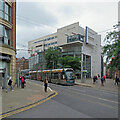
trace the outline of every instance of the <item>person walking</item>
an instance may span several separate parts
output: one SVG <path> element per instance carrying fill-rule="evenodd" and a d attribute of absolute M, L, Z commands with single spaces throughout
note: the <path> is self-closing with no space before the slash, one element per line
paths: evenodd
<path fill-rule="evenodd" d="M 46 77 L 44 80 L 44 89 L 46 93 L 47 91 L 48 81 Z"/>
<path fill-rule="evenodd" d="M 93 79 L 93 84 L 97 83 L 97 76 L 94 76 Z"/>
<path fill-rule="evenodd" d="M 105 78 L 101 77 L 101 86 L 104 86 L 104 79 Z"/>
<path fill-rule="evenodd" d="M 10 77 L 8 81 L 9 88 L 11 91 L 15 91 L 13 89 L 11 77 Z"/>
<path fill-rule="evenodd" d="M 98 73 L 98 81 L 100 81 L 100 75 Z"/>
<path fill-rule="evenodd" d="M 93 78 L 93 84 L 95 84 L 95 75 Z"/>
<path fill-rule="evenodd" d="M 98 78 L 96 74 L 95 78 L 95 82 L 98 83 Z"/>
<path fill-rule="evenodd" d="M 21 87 L 24 88 L 25 79 L 23 75 L 21 78 Z"/>
<path fill-rule="evenodd" d="M 103 79 L 105 83 L 105 75 L 103 75 Z"/>
<path fill-rule="evenodd" d="M 21 82 L 22 76 L 19 76 L 19 88 L 21 86 Z"/>
<path fill-rule="evenodd" d="M 119 85 L 119 79 L 116 74 L 115 82 L 115 86 L 116 84 Z"/>

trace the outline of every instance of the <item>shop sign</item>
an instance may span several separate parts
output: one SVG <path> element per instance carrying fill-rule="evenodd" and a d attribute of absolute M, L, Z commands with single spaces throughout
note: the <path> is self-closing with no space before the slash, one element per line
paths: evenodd
<path fill-rule="evenodd" d="M 4 56 L 0 55 L 0 60 L 5 60 L 10 61 L 10 57 L 8 56 Z"/>

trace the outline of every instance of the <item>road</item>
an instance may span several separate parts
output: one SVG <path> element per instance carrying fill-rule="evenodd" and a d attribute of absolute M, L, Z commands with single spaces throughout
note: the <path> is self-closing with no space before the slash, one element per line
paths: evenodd
<path fill-rule="evenodd" d="M 99 90 L 92 88 L 85 87 L 79 86 L 66 86 L 51 84 L 49 84 L 50 88 L 58 92 L 58 95 L 48 101 L 44 102 L 44 103 L 37 106 L 33 108 L 28 110 L 14 115 L 9 117 L 10 118 L 118 118 L 118 96 L 117 92 L 112 92 L 103 90 Z M 34 81 L 38 84 L 42 84 L 42 83 L 38 81 Z"/>

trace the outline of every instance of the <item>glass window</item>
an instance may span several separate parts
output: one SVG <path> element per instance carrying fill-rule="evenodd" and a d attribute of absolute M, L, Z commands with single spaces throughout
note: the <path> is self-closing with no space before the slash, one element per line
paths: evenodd
<path fill-rule="evenodd" d="M 5 14 L 5 20 L 7 20 L 8 22 L 9 18 L 8 20 L 8 16 L 9 15 Z"/>
<path fill-rule="evenodd" d="M 0 24 L 0 36 L 3 36 L 3 29 L 4 29 L 3 25 Z"/>
<path fill-rule="evenodd" d="M 9 29 L 5 28 L 5 37 L 10 38 L 10 33 Z"/>
<path fill-rule="evenodd" d="M 9 5 L 8 9 L 8 13 L 10 17 L 11 15 L 11 7 Z"/>
<path fill-rule="evenodd" d="M 2 1 L 0 1 L 0 17 L 8 21 L 9 22 L 11 22 L 11 7 L 6 3 Z"/>
<path fill-rule="evenodd" d="M 12 44 L 11 43 L 9 38 L 8 41 L 8 45 Z"/>
<path fill-rule="evenodd" d="M 4 37 L 2 36 L 0 36 L 0 44 L 3 44 L 4 42 Z"/>
<path fill-rule="evenodd" d="M 0 44 L 5 44 L 10 45 L 10 31 L 11 33 L 10 29 L 7 29 L 9 28 L 2 26 L 4 25 L 0 25 Z"/>
<path fill-rule="evenodd" d="M 0 0 L 0 10 L 4 11 L 3 10 L 3 8 L 4 2 L 2 0 Z"/>
<path fill-rule="evenodd" d="M 3 18 L 3 11 L 0 11 L 0 17 Z"/>
<path fill-rule="evenodd" d="M 4 44 L 7 44 L 8 46 L 8 38 L 4 38 Z"/>
<path fill-rule="evenodd" d="M 9 14 L 8 13 L 8 9 L 9 7 L 7 3 L 5 3 L 5 13 Z"/>

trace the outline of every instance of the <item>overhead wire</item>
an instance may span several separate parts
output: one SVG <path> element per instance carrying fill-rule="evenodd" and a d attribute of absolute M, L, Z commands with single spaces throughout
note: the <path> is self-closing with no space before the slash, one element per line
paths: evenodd
<path fill-rule="evenodd" d="M 37 20 L 34 19 L 34 20 L 30 18 L 24 16 L 16 15 L 16 19 L 17 19 L 26 23 L 29 24 L 35 25 L 43 27 L 47 26 L 53 28 L 57 29 L 57 27 L 56 26 L 52 26 L 44 24 L 40 24 Z M 110 30 L 111 30 L 116 28 L 111 28 L 107 29 L 96 33 L 101 33 L 106 32 Z M 48 41 L 49 43 L 51 42 L 49 41 Z M 53 46 L 55 46 L 54 44 Z"/>

